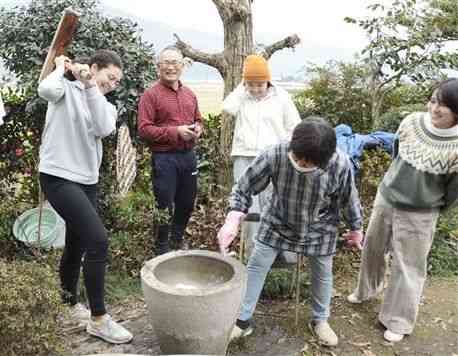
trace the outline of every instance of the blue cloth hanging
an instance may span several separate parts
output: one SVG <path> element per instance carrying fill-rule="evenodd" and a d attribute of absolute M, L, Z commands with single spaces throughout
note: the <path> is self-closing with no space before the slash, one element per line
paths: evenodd
<path fill-rule="evenodd" d="M 337 142 L 337 147 L 348 155 L 352 164 L 353 172 L 356 176 L 360 168 L 360 162 L 364 149 L 379 147 L 391 154 L 394 140 L 395 134 L 382 131 L 378 131 L 365 135 L 353 133 L 351 127 L 345 124 L 341 124 L 335 127 Z"/>

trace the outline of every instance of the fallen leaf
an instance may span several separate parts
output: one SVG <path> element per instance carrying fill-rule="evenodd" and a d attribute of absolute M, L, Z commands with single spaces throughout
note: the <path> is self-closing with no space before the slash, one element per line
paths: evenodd
<path fill-rule="evenodd" d="M 358 347 L 367 347 L 371 345 L 371 343 L 369 342 L 348 342 L 352 345 Z"/>

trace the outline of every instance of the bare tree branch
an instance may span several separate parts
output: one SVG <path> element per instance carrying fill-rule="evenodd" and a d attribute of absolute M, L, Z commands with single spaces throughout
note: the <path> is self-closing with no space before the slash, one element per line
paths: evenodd
<path fill-rule="evenodd" d="M 298 35 L 294 33 L 294 35 L 289 36 L 266 47 L 261 54 L 261 55 L 267 59 L 268 59 L 277 51 L 286 48 L 293 48 L 298 44 L 300 43 L 300 39 Z"/>
<path fill-rule="evenodd" d="M 276 42 L 269 46 L 267 46 L 261 54 L 265 59 L 269 59 L 276 51 L 286 48 L 293 48 L 298 44 L 300 43 L 300 39 L 298 35 L 294 34 L 285 38 L 282 40 Z"/>
<path fill-rule="evenodd" d="M 176 39 L 176 47 L 181 50 L 182 54 L 186 57 L 198 62 L 206 64 L 215 68 L 222 74 L 225 71 L 224 58 L 222 53 L 215 54 L 211 54 L 200 51 L 195 49 L 186 43 L 181 40 L 177 34 L 173 34 Z"/>

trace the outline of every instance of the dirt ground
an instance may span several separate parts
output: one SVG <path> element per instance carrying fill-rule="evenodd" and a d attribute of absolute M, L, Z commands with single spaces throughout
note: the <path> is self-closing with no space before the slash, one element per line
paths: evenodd
<path fill-rule="evenodd" d="M 435 279 L 428 281 L 424 295 L 416 328 L 413 334 L 394 345 L 383 340 L 383 328 L 377 321 L 377 313 L 381 300 L 376 300 L 360 305 L 351 305 L 344 299 L 355 284 L 354 280 L 336 281 L 335 292 L 332 305 L 332 316 L 330 322 L 340 339 L 338 347 L 330 348 L 320 347 L 306 327 L 309 315 L 309 305 L 305 301 L 300 309 L 299 328 L 295 328 L 295 308 L 294 301 L 264 301 L 258 305 L 254 318 L 256 325 L 255 332 L 248 338 L 230 343 L 227 356 L 298 356 L 321 355 L 347 355 L 380 356 L 397 355 L 408 356 L 413 355 L 458 356 L 458 279 Z M 66 333 L 71 341 L 71 350 L 68 355 L 79 355 L 106 353 L 126 353 L 148 355 L 160 355 L 159 344 L 147 319 L 145 306 L 142 301 L 130 301 L 113 309 L 115 317 L 119 320 L 124 320 L 124 325 L 135 334 L 132 343 L 125 345 L 111 345 L 89 336 L 80 327 L 67 328 Z"/>

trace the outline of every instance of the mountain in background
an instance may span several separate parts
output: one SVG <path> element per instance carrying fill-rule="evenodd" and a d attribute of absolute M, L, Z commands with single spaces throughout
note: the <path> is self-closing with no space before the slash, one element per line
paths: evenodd
<path fill-rule="evenodd" d="M 177 33 L 181 39 L 195 48 L 210 53 L 216 53 L 223 50 L 223 33 L 209 33 L 170 25 L 138 17 L 125 11 L 101 5 L 101 9 L 107 16 L 128 18 L 137 23 L 142 32 L 142 38 L 146 41 L 153 44 L 157 53 L 166 46 L 176 43 L 173 34 Z M 302 38 L 302 44 L 297 48 L 278 51 L 270 58 L 270 65 L 273 78 L 277 80 L 292 78 L 303 81 L 305 77 L 304 68 L 307 63 L 323 64 L 332 59 L 337 60 L 351 60 L 354 56 L 354 51 L 346 48 L 338 48 L 317 44 L 314 39 Z M 207 65 L 195 62 L 191 67 L 187 69 L 183 76 L 187 80 L 217 80 L 221 79 L 217 70 Z M 256 42 L 268 45 L 281 39 L 272 34 L 259 34 Z M 30 0 L 0 0 L 0 6 L 26 5 Z"/>
<path fill-rule="evenodd" d="M 223 47 L 223 33 L 209 33 L 170 25 L 138 17 L 121 10 L 108 7 L 104 7 L 103 10 L 108 16 L 117 16 L 130 19 L 138 24 L 143 31 L 142 36 L 144 40 L 153 44 L 157 53 L 166 46 L 171 45 L 175 43 L 174 33 L 180 36 L 181 39 L 196 49 L 210 53 L 216 53 L 222 51 Z M 303 72 L 304 66 L 309 63 L 323 64 L 332 59 L 343 60 L 351 60 L 355 54 L 353 50 L 342 48 L 338 48 L 323 46 L 311 42 L 306 39 L 302 39 L 302 44 L 296 49 L 285 49 L 277 52 L 270 58 L 270 64 L 273 78 L 278 79 L 293 77 L 304 80 L 306 75 Z M 221 78 L 217 70 L 207 65 L 195 62 L 184 74 L 184 79 L 191 80 L 217 80 Z M 260 34 L 257 42 L 268 45 L 282 39 L 271 34 Z"/>

